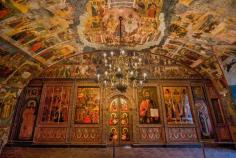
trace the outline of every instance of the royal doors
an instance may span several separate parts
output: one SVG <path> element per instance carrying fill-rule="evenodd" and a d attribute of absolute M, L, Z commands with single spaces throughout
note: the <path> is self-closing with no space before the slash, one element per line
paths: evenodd
<path fill-rule="evenodd" d="M 107 112 L 108 118 L 108 129 L 109 133 L 108 134 L 108 138 L 109 144 L 110 144 L 114 143 L 119 145 L 126 144 L 130 144 L 131 140 L 131 112 L 129 111 L 130 107 L 130 105 L 128 99 L 122 96 L 115 96 L 110 100 L 108 108 L 108 114 Z"/>

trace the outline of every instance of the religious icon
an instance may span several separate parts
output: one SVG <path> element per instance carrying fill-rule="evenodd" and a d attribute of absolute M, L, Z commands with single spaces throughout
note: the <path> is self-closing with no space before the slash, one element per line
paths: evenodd
<path fill-rule="evenodd" d="M 109 121 L 109 124 L 112 125 L 116 125 L 118 122 L 117 114 L 115 113 L 111 113 L 111 117 Z"/>
<path fill-rule="evenodd" d="M 100 95 L 99 88 L 91 87 L 78 87 L 77 102 L 75 117 L 75 123 L 89 124 L 94 123 L 96 124 L 99 123 L 99 109 Z"/>
<path fill-rule="evenodd" d="M 194 96 L 194 101 L 198 116 L 200 125 L 201 137 L 204 139 L 211 139 L 213 135 L 213 131 L 211 122 L 208 110 L 207 105 L 205 101 L 205 99 L 203 89 L 201 86 L 193 86 L 192 88 L 193 98 Z"/>
<path fill-rule="evenodd" d="M 193 123 L 192 121 L 192 117 L 189 100 L 188 95 L 186 91 L 186 87 L 163 87 L 164 93 L 164 98 L 166 110 L 166 114 L 168 123 Z"/>
<path fill-rule="evenodd" d="M 36 117 L 36 109 L 37 105 L 35 104 L 37 104 L 35 100 L 30 100 L 29 99 L 28 104 L 24 110 L 22 116 L 22 122 L 20 130 L 19 139 L 24 140 L 28 140 L 32 139 L 33 130 Z"/>
<path fill-rule="evenodd" d="M 159 109 L 157 108 L 159 107 L 157 103 L 157 95 L 156 88 L 154 87 L 146 87 L 139 91 L 139 113 L 140 123 L 145 124 L 160 123 Z"/>
<path fill-rule="evenodd" d="M 128 114 L 127 113 L 123 113 L 121 117 L 121 125 L 127 125 L 128 123 Z"/>
<path fill-rule="evenodd" d="M 128 104 L 126 100 L 124 99 L 119 100 L 121 101 L 121 111 L 128 111 Z"/>
<path fill-rule="evenodd" d="M 130 140 L 130 136 L 127 128 L 123 128 L 122 131 L 121 136 L 121 140 L 124 141 L 129 141 Z"/>
<path fill-rule="evenodd" d="M 110 107 L 110 111 L 113 112 L 117 112 L 118 110 L 118 101 L 120 100 L 116 99 L 115 99 L 111 102 Z"/>
<path fill-rule="evenodd" d="M 41 121 L 45 123 L 58 123 L 67 122 L 69 117 L 68 115 L 70 100 L 70 87 L 62 86 L 49 86 L 45 88 L 45 95 L 44 102 L 42 102 L 42 112 Z"/>
<path fill-rule="evenodd" d="M 204 101 L 205 100 L 195 100 L 195 104 L 197 111 L 199 119 L 201 131 L 201 134 L 202 138 L 211 138 L 213 133 L 213 131 L 210 119 L 208 112 L 207 107 Z"/>
<path fill-rule="evenodd" d="M 194 86 L 193 88 L 192 86 L 192 91 L 194 99 L 204 99 L 204 95 L 202 87 L 198 86 Z"/>
<path fill-rule="evenodd" d="M 112 141 L 116 141 L 118 138 L 118 133 L 116 128 L 112 128 L 109 136 L 109 140 Z"/>

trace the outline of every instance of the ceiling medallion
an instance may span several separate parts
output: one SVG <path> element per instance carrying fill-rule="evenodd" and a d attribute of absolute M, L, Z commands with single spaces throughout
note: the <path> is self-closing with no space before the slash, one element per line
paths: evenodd
<path fill-rule="evenodd" d="M 86 46 L 94 48 L 98 50 L 112 50 L 116 48 L 120 44 L 119 31 L 120 26 L 119 19 L 121 17 L 123 18 L 122 27 L 122 40 L 123 48 L 127 50 L 140 50 L 148 48 L 152 46 L 158 45 L 164 36 L 165 25 L 164 20 L 164 15 L 161 11 L 163 6 L 163 0 L 156 1 L 136 0 L 89 0 L 86 6 L 86 10 L 84 14 L 80 16 L 80 23 L 77 29 L 81 42 Z"/>
<path fill-rule="evenodd" d="M 100 61 L 101 62 L 100 67 L 97 68 L 97 79 L 96 79 L 100 87 L 109 88 L 117 90 L 122 93 L 126 92 L 127 88 L 130 87 L 142 87 L 144 82 L 147 82 L 149 72 L 146 70 L 144 68 L 145 63 L 139 54 L 132 52 L 121 50 L 119 51 L 112 51 L 109 53 L 105 52 L 101 58 Z"/>

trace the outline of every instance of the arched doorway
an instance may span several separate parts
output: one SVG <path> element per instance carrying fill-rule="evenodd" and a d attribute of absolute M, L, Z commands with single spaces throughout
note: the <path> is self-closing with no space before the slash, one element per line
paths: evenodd
<path fill-rule="evenodd" d="M 108 134 L 107 132 L 108 138 L 108 144 L 112 144 L 114 143 L 117 145 L 121 145 L 130 144 L 132 139 L 132 118 L 130 109 L 131 106 L 129 101 L 126 97 L 121 95 L 117 95 L 117 96 L 112 97 L 108 103 L 107 123 L 108 127 Z"/>

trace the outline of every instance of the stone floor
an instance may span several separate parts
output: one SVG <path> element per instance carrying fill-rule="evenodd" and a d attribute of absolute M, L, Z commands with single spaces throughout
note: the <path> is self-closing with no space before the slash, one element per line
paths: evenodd
<path fill-rule="evenodd" d="M 153 148 L 142 148 L 120 147 L 115 148 L 115 158 L 232 158 L 236 158 L 236 150 L 225 148 L 206 148 L 205 151 L 206 154 L 205 157 L 203 155 L 203 150 L 200 148 L 163 148 L 159 147 Z M 0 156 L 0 158 L 113 158 L 112 147 L 104 148 L 42 148 L 10 147 L 6 147 L 3 152 Z"/>

